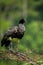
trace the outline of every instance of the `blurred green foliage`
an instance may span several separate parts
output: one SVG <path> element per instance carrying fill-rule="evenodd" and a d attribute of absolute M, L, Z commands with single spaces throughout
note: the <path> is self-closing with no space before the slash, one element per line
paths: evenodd
<path fill-rule="evenodd" d="M 23 18 L 23 16 L 22 13 L 24 13 L 25 11 L 26 10 L 26 15 L 24 15 L 24 18 L 26 18 L 26 23 L 25 23 L 25 26 L 26 26 L 26 31 L 24 37 L 23 38 L 19 43 L 18 47 L 19 47 L 19 50 L 20 52 L 26 52 L 26 49 L 28 49 L 28 50 L 31 49 L 33 51 L 33 53 L 36 53 L 36 54 L 42 54 L 43 55 L 43 0 L 24 0 L 24 3 L 23 0 L 18 0 L 18 1 L 17 0 L 0 0 L 0 4 L 2 4 L 3 5 L 4 2 L 5 6 L 8 6 L 9 7 L 9 6 L 12 6 L 13 4 L 14 8 L 8 11 L 0 11 L 0 41 L 1 41 L 1 39 L 6 30 L 7 31 L 9 27 L 15 26 L 14 25 L 18 25 L 18 23 L 20 19 Z M 17 65 L 16 62 L 13 61 L 11 62 L 11 60 L 7 60 L 5 61 L 5 60 L 0 60 L 0 65 L 7 65 L 8 64 L 8 65 Z M 25 64 L 26 63 L 18 62 L 19 63 L 18 65 L 29 65 L 29 64 Z M 25 8 L 23 9 L 23 6 L 24 4 L 27 6 L 26 9 Z M 0 50 L 2 49 L 1 46 L 0 46 Z M 0 45 L 1 45 L 1 42 Z M 26 1 L 26 3 L 25 2 Z M 11 7 L 10 7 L 11 8 Z M 25 9 L 25 10 L 24 10 Z M 4 48 L 3 48 L 4 49 Z M 21 64 L 20 64 L 21 63 Z"/>

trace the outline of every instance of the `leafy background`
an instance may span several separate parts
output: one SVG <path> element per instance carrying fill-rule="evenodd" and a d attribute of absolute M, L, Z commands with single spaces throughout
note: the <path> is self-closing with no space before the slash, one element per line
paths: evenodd
<path fill-rule="evenodd" d="M 4 33 L 9 29 L 7 28 L 14 26 L 14 25 L 18 25 L 18 23 L 21 18 L 25 18 L 26 19 L 25 28 L 26 26 L 26 31 L 24 36 L 22 40 L 20 40 L 18 47 L 19 47 L 19 51 L 21 52 L 25 52 L 29 54 L 30 55 L 31 50 L 32 52 L 32 53 L 36 54 L 43 55 L 43 0 L 0 0 L 0 42 L 2 38 Z M 17 63 L 16 61 L 8 60 L 0 60 L 0 65 L 29 65 L 30 64 L 26 64 L 25 62 L 18 62 L 18 64 Z M 2 49 L 1 45 L 1 41 L 0 43 L 0 50 L 5 50 L 4 46 Z M 15 44 L 14 45 L 15 47 Z M 33 54 L 32 55 L 33 57 Z"/>

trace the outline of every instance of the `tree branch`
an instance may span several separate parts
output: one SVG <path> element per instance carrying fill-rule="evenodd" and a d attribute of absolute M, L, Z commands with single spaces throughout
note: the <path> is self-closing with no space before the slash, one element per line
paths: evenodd
<path fill-rule="evenodd" d="M 31 64 L 31 65 L 35 65 L 36 64 L 41 65 L 39 62 L 35 61 L 32 59 L 26 56 L 26 54 L 20 52 L 16 52 L 12 50 L 8 51 L 0 51 L 0 59 L 8 59 L 21 61 L 25 61 Z"/>

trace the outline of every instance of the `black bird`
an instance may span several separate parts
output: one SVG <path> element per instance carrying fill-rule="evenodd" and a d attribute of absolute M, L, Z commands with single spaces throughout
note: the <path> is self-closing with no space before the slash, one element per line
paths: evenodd
<path fill-rule="evenodd" d="M 22 18 L 19 22 L 18 26 L 14 26 L 14 27 L 9 29 L 4 35 L 1 41 L 1 46 L 5 46 L 7 49 L 9 46 L 12 47 L 12 44 L 11 43 L 14 38 L 15 38 L 17 43 L 18 43 L 18 41 L 20 38 L 21 40 L 24 35 L 25 29 L 25 25 L 24 27 L 25 20 L 23 19 Z"/>

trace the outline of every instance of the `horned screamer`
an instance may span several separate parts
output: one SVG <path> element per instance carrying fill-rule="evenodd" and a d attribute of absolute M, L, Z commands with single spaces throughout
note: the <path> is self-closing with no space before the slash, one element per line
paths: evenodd
<path fill-rule="evenodd" d="M 19 22 L 18 26 L 15 26 L 9 29 L 4 35 L 1 41 L 1 46 L 5 46 L 7 48 L 12 49 L 12 40 L 15 38 L 17 40 L 16 43 L 17 43 L 16 46 L 18 43 L 18 40 L 22 39 L 23 35 L 24 37 L 25 29 L 25 25 L 24 27 L 25 20 L 23 19 L 22 18 Z M 17 49 L 18 51 L 18 48 Z"/>

